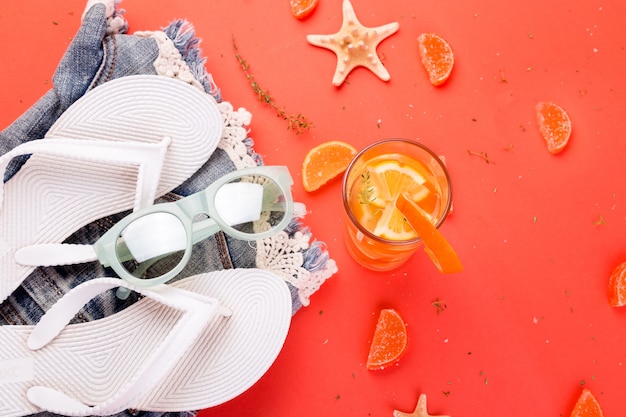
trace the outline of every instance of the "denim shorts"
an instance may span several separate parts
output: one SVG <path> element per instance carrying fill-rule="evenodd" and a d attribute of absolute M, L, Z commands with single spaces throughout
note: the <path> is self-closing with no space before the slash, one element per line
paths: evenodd
<path fill-rule="evenodd" d="M 250 115 L 243 109 L 234 110 L 230 104 L 222 100 L 219 90 L 205 69 L 203 59 L 191 26 L 185 21 L 176 21 L 159 31 L 129 35 L 124 33 L 125 28 L 112 32 L 103 4 L 95 4 L 85 14 L 81 25 L 54 73 L 53 87 L 19 118 L 0 133 L 0 155 L 26 141 L 42 138 L 62 113 L 86 92 L 112 79 L 139 74 L 169 75 L 162 64 L 164 45 L 175 45 L 186 74 L 183 78 L 216 99 L 224 116 L 226 137 L 202 168 L 172 192 L 162 197 L 160 201 L 169 201 L 181 198 L 201 190 L 226 173 L 253 164 L 262 164 L 261 158 L 254 152 L 252 139 L 247 136 Z M 75 285 L 95 277 L 114 276 L 112 271 L 95 262 L 75 265 L 37 268 L 10 297 L 0 305 L 0 325 L 18 325 L 35 324 L 54 302 Z M 284 278 L 291 289 L 294 313 L 303 305 L 308 304 L 308 297 L 337 270 L 321 242 L 312 241 L 308 231 L 296 216 L 282 238 L 268 244 L 277 246 L 289 267 L 274 271 Z M 236 240 L 219 232 L 213 237 L 195 245 L 189 262 L 179 277 L 189 276 L 209 271 L 234 268 L 267 267 L 272 264 L 258 244 Z M 72 322 L 90 321 L 115 313 L 136 301 L 137 297 L 134 293 L 126 300 L 117 299 L 113 291 L 100 295 L 84 307 Z M 66 243 L 92 244 L 109 228 L 128 213 L 119 213 L 85 226 L 66 239 Z M 179 413 L 159 413 L 128 410 L 119 416 L 144 415 L 194 415 L 194 411 Z M 25 158 L 15 158 L 5 174 L 5 182 L 18 170 Z M 116 10 L 115 15 L 119 18 L 123 12 Z"/>

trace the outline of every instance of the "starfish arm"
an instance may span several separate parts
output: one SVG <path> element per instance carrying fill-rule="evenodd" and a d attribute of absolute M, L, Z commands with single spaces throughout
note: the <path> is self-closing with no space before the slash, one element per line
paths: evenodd
<path fill-rule="evenodd" d="M 371 71 L 382 80 L 388 81 L 390 76 L 377 54 L 376 49 L 379 43 L 396 32 L 399 28 L 399 23 L 395 22 L 373 28 L 369 28 L 362 25 L 357 18 L 350 0 L 343 0 L 343 22 L 339 32 L 329 35 L 307 35 L 306 39 L 312 45 L 329 49 L 337 55 L 337 66 L 331 83 L 336 86 L 340 86 L 352 70 L 360 65 Z"/>
<path fill-rule="evenodd" d="M 410 414 L 406 413 L 396 410 L 395 409 L 393 413 L 394 417 L 450 417 L 448 416 L 431 416 L 427 411 L 427 399 L 425 394 L 421 394 L 418 399 L 418 401 L 414 412 Z"/>
<path fill-rule="evenodd" d="M 399 29 L 399 22 L 393 22 L 388 24 L 378 27 L 370 29 L 374 31 L 374 38 L 377 39 L 376 46 L 383 40 L 396 33 Z"/>
<path fill-rule="evenodd" d="M 332 46 L 333 42 L 332 40 L 334 35 L 324 35 L 310 34 L 306 36 L 306 40 L 312 45 L 329 49 L 334 50 Z"/>

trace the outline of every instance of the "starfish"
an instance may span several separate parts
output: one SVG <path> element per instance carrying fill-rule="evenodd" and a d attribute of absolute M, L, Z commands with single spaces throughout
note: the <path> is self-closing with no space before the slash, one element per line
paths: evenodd
<path fill-rule="evenodd" d="M 395 22 L 373 28 L 369 28 L 362 25 L 357 18 L 350 0 L 343 0 L 343 24 L 337 33 L 329 35 L 307 35 L 307 41 L 312 45 L 332 50 L 337 56 L 337 65 L 332 82 L 334 86 L 340 86 L 351 71 L 360 65 L 367 68 L 384 81 L 390 80 L 390 75 L 381 62 L 377 54 L 376 49 L 379 43 L 396 32 L 399 28 L 399 23 Z"/>
<path fill-rule="evenodd" d="M 425 394 L 420 394 L 416 408 L 414 412 L 410 414 L 398 411 L 399 410 L 394 410 L 394 417 L 450 417 L 448 416 L 431 416 L 427 411 L 427 407 L 426 403 L 427 399 Z"/>

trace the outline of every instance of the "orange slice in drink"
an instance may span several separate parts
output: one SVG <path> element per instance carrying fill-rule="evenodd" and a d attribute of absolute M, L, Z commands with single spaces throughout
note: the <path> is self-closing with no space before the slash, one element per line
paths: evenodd
<path fill-rule="evenodd" d="M 302 167 L 302 181 L 305 190 L 310 192 L 317 190 L 332 179 L 343 173 L 357 152 L 355 148 L 351 145 L 341 141 L 327 141 L 311 149 L 305 157 Z"/>
<path fill-rule="evenodd" d="M 616 307 L 621 307 L 626 305 L 626 262 L 623 262 L 616 267 L 612 272 L 609 279 L 609 302 L 611 306 Z"/>
<path fill-rule="evenodd" d="M 570 416 L 571 417 L 603 417 L 603 413 L 599 403 L 593 395 L 589 389 L 585 388 L 582 392 L 578 399 Z"/>
<path fill-rule="evenodd" d="M 418 38 L 418 48 L 421 61 L 428 74 L 431 83 L 435 86 L 443 84 L 450 76 L 454 63 L 454 55 L 452 49 L 446 40 L 434 33 L 423 33 Z"/>
<path fill-rule="evenodd" d="M 563 108 L 556 104 L 551 102 L 539 102 L 535 107 L 538 127 L 540 132 L 546 143 L 547 148 L 550 153 L 556 154 L 562 151 L 568 143 L 572 129 L 571 121 L 569 116 Z"/>
<path fill-rule="evenodd" d="M 407 220 L 410 225 L 422 240 L 425 246 L 425 250 L 439 271 L 443 273 L 451 273 L 463 271 L 463 267 L 457 254 L 447 240 L 431 222 L 428 215 L 416 204 L 411 200 L 407 198 L 405 194 L 401 194 L 396 201 L 396 207 Z"/>
<path fill-rule="evenodd" d="M 316 7 L 318 3 L 318 0 L 290 0 L 290 4 L 292 13 L 294 17 L 300 20 L 304 19 L 310 15 Z"/>
<path fill-rule="evenodd" d="M 373 232 L 377 236 L 392 240 L 408 240 L 416 238 L 417 234 L 406 222 L 395 206 L 395 201 L 401 193 L 407 193 L 414 202 L 418 202 L 430 195 L 430 190 L 425 186 L 426 178 L 421 173 L 411 166 L 394 160 L 386 160 L 368 166 L 367 171 L 369 178 L 369 188 L 372 197 L 370 201 L 371 208 L 381 213 Z"/>
<path fill-rule="evenodd" d="M 406 326 L 403 320 L 396 310 L 392 309 L 383 309 L 380 313 L 377 322 L 366 364 L 367 370 L 380 370 L 397 363 L 406 350 L 408 341 Z"/>

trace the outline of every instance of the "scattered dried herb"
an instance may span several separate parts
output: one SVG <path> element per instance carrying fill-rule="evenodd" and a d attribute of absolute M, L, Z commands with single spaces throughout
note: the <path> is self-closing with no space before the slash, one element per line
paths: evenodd
<path fill-rule="evenodd" d="M 239 52 L 233 35 L 232 42 L 235 52 L 235 56 L 239 63 L 254 92 L 256 93 L 259 100 L 269 105 L 277 114 L 277 116 L 288 122 L 288 130 L 296 131 L 296 134 L 301 134 L 304 130 L 308 130 L 315 126 L 301 113 L 289 114 L 284 110 L 279 108 L 268 90 L 262 89 L 249 70 L 249 65 Z"/>
<path fill-rule="evenodd" d="M 594 225 L 599 226 L 597 225 L 602 225 L 606 224 L 606 222 L 603 216 L 604 215 L 600 215 L 598 220 L 594 221 Z"/>
<path fill-rule="evenodd" d="M 437 298 L 432 302 L 432 306 L 436 308 L 437 315 L 438 315 L 442 312 L 447 309 L 447 305 L 444 301 Z"/>
<path fill-rule="evenodd" d="M 483 159 L 488 164 L 494 164 L 495 166 L 495 162 L 489 158 L 487 153 L 485 152 L 478 152 L 470 150 L 467 150 L 468 154 L 473 156 L 477 156 Z"/>
<path fill-rule="evenodd" d="M 508 83 L 508 79 L 506 78 L 504 73 L 504 69 L 500 69 L 500 82 L 504 83 Z"/>

